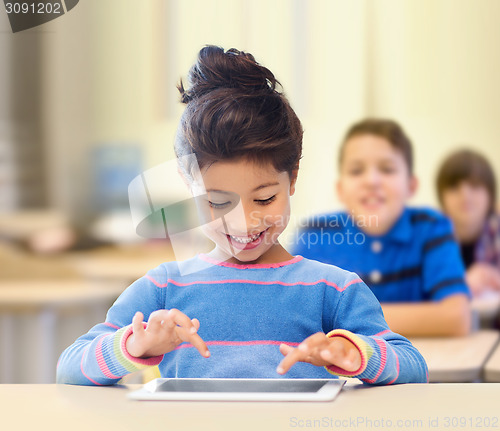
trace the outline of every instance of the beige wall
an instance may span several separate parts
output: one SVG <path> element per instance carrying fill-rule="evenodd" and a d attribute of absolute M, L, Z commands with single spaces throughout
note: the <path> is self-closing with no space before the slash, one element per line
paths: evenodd
<path fill-rule="evenodd" d="M 422 185 L 414 202 L 426 204 L 435 202 L 433 184 L 435 173 L 441 160 L 458 146 L 468 145 L 486 154 L 500 176 L 500 50 L 497 45 L 500 40 L 500 2 L 493 0 L 427 0 L 411 1 L 383 0 L 369 3 L 370 13 L 373 17 L 371 55 L 373 68 L 370 73 L 370 87 L 373 91 L 368 111 L 378 115 L 391 116 L 401 121 L 414 141 L 416 157 L 416 171 Z"/>
<path fill-rule="evenodd" d="M 99 142 L 128 141 L 142 143 L 145 153 L 145 170 L 173 155 L 171 148 L 177 120 L 181 111 L 175 86 L 180 76 L 185 76 L 199 49 L 205 44 L 218 44 L 226 48 L 235 47 L 251 52 L 278 77 L 305 126 L 304 153 L 294 208 L 297 217 L 339 206 L 332 189 L 336 174 L 335 155 L 342 134 L 351 122 L 366 115 L 391 116 L 402 123 L 415 143 L 417 173 L 422 183 L 414 202 L 420 204 L 434 204 L 433 179 L 437 165 L 443 156 L 458 144 L 467 143 L 485 152 L 500 173 L 500 120 L 500 49 L 500 2 L 493 0 L 366 0 L 346 1 L 314 0 L 249 1 L 226 0 L 211 1 L 181 0 L 137 2 L 118 0 L 82 2 L 65 17 L 46 25 L 54 32 L 45 41 L 44 51 L 45 65 L 46 137 L 49 144 L 53 204 L 74 207 L 85 200 L 89 178 L 84 160 L 87 149 Z"/>

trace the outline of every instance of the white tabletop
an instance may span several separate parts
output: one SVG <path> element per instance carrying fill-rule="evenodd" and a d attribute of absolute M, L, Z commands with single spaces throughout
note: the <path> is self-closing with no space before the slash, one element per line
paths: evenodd
<path fill-rule="evenodd" d="M 444 429 L 497 429 L 500 425 L 498 402 L 500 398 L 500 384 L 417 384 L 382 387 L 346 386 L 333 402 L 165 402 L 133 401 L 126 398 L 127 391 L 138 387 L 90 387 L 63 385 L 0 385 L 1 429 L 18 431 L 47 430 L 54 431 L 169 430 L 178 431 L 201 430 L 208 431 L 212 430 L 223 431 L 314 429 L 370 430 L 397 429 L 439 430 Z"/>
<path fill-rule="evenodd" d="M 483 368 L 487 359 L 497 344 L 500 336 L 499 332 L 494 330 L 479 330 L 465 337 L 435 338 L 411 338 L 410 340 L 415 347 L 420 351 L 427 363 L 429 370 L 429 378 L 431 382 L 471 382 L 478 381 L 481 377 Z"/>

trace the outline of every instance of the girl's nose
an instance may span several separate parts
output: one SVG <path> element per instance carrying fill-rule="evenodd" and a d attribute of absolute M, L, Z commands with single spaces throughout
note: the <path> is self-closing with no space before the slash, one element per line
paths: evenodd
<path fill-rule="evenodd" d="M 225 216 L 225 220 L 227 228 L 230 234 L 243 236 L 251 233 L 253 229 L 259 226 L 260 220 L 258 216 L 258 212 L 253 210 L 250 208 L 245 208 L 241 202 L 230 212 Z"/>

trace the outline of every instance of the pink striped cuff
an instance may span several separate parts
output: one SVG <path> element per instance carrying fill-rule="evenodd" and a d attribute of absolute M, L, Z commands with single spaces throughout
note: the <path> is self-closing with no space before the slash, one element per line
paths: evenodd
<path fill-rule="evenodd" d="M 376 382 L 382 373 L 385 368 L 387 360 L 387 346 L 385 341 L 383 340 L 375 339 L 375 341 L 378 345 L 380 349 L 380 366 L 374 378 L 370 379 L 362 379 L 366 382 L 372 384 L 376 383 Z"/>
<path fill-rule="evenodd" d="M 123 376 L 118 376 L 113 374 L 106 363 L 102 350 L 102 346 L 104 338 L 110 335 L 104 334 L 99 340 L 97 345 L 96 348 L 96 357 L 98 366 L 101 371 L 107 378 L 113 378 L 111 379 L 120 378 Z"/>
<path fill-rule="evenodd" d="M 148 358 L 140 358 L 134 357 L 130 355 L 126 348 L 126 343 L 129 337 L 133 334 L 132 325 L 129 325 L 125 330 L 122 335 L 120 341 L 120 348 L 121 352 L 126 359 L 134 364 L 137 368 L 144 368 L 148 366 L 155 366 L 159 364 L 165 355 L 161 355 Z M 143 321 L 144 328 L 147 328 L 147 323 Z"/>
<path fill-rule="evenodd" d="M 363 373 L 366 369 L 369 357 L 369 352 L 370 346 L 359 337 L 353 333 L 349 331 L 341 329 L 337 329 L 330 331 L 327 335 L 328 338 L 339 337 L 345 338 L 353 344 L 358 350 L 361 356 L 361 364 L 358 370 L 351 372 L 341 368 L 334 365 L 329 365 L 324 367 L 332 374 L 349 377 L 354 377 Z"/>

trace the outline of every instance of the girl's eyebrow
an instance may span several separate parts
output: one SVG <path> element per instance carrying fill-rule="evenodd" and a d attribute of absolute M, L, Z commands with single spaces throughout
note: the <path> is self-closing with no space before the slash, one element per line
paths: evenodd
<path fill-rule="evenodd" d="M 280 183 L 278 182 L 274 182 L 270 183 L 265 183 L 258 186 L 251 191 L 254 192 L 255 192 L 268 187 L 280 185 Z M 207 189 L 206 191 L 209 193 L 216 193 L 229 194 L 233 194 L 233 192 L 231 192 L 215 189 Z"/>
<path fill-rule="evenodd" d="M 253 188 L 253 192 L 269 187 L 274 186 L 280 185 L 280 183 L 278 182 L 274 182 L 272 183 L 267 183 L 260 185 L 254 189 Z"/>
<path fill-rule="evenodd" d="M 207 189 L 206 192 L 209 193 L 217 193 L 228 194 L 232 194 L 231 192 L 215 189 Z"/>

